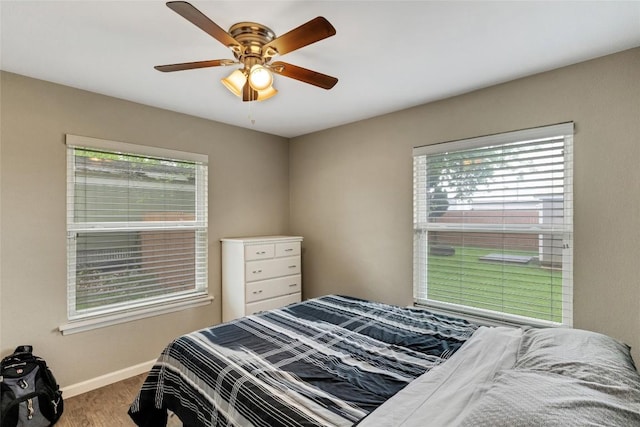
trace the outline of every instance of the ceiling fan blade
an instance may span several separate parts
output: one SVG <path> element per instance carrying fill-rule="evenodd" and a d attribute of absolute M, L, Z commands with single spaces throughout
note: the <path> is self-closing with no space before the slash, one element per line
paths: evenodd
<path fill-rule="evenodd" d="M 323 17 L 317 17 L 278 37 L 265 45 L 263 49 L 271 48 L 275 49 L 280 56 L 337 34 L 335 28 Z"/>
<path fill-rule="evenodd" d="M 192 23 L 223 44 L 228 47 L 235 46 L 239 46 L 239 43 L 225 31 L 192 5 L 190 3 L 183 1 L 171 1 L 166 3 L 168 7 Z"/>
<path fill-rule="evenodd" d="M 220 59 L 218 60 L 211 60 L 192 62 L 172 64 L 155 66 L 154 68 L 159 71 L 165 72 L 169 72 L 185 70 L 202 68 L 231 65 L 236 63 L 236 61 L 225 59 Z"/>
<path fill-rule="evenodd" d="M 271 64 L 270 69 L 277 74 L 304 82 L 327 90 L 332 88 L 338 82 L 337 78 L 314 71 L 283 62 L 279 61 Z"/>

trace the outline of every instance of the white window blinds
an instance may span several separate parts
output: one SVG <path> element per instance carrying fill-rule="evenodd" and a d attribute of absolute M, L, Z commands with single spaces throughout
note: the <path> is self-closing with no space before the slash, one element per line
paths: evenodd
<path fill-rule="evenodd" d="M 573 238 L 572 165 L 573 122 L 551 126 L 414 148 L 414 298 L 417 303 L 507 321 L 550 325 L 572 325 L 572 242 Z"/>
<path fill-rule="evenodd" d="M 76 136 L 67 134 L 68 170 L 67 194 L 68 312 L 70 320 L 90 317 L 189 298 L 207 294 L 207 156 Z"/>

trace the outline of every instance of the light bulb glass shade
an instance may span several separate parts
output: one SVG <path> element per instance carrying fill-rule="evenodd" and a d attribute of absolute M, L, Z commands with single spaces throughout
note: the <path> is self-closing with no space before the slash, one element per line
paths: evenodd
<path fill-rule="evenodd" d="M 272 85 L 273 81 L 273 77 L 270 71 L 261 65 L 257 64 L 252 66 L 249 75 L 249 82 L 252 88 L 259 91 L 264 90 L 268 88 Z"/>
<path fill-rule="evenodd" d="M 262 101 L 270 98 L 279 92 L 272 86 L 270 86 L 266 89 L 257 91 L 258 93 L 257 101 Z"/>
<path fill-rule="evenodd" d="M 245 84 L 247 79 L 244 73 L 239 69 L 233 72 L 227 77 L 220 81 L 233 93 L 237 96 L 241 98 L 243 92 L 243 88 Z"/>

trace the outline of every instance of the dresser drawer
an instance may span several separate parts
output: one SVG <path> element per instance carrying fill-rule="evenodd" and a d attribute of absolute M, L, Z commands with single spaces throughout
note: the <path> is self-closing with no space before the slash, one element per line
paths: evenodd
<path fill-rule="evenodd" d="M 301 254 L 300 246 L 300 242 L 285 242 L 281 243 L 275 243 L 275 256 L 279 257 L 296 256 Z"/>
<path fill-rule="evenodd" d="M 265 260 L 247 262 L 245 266 L 245 277 L 247 282 L 262 280 L 283 276 L 301 274 L 300 256 L 294 257 L 280 258 Z"/>
<path fill-rule="evenodd" d="M 246 305 L 245 314 L 248 315 L 255 314 L 259 312 L 278 308 L 294 303 L 301 301 L 301 293 L 293 294 L 270 299 L 252 303 Z"/>
<path fill-rule="evenodd" d="M 246 289 L 246 302 L 249 303 L 284 295 L 301 292 L 301 275 L 296 275 L 294 276 L 288 276 L 280 278 L 253 282 L 247 284 Z"/>
<path fill-rule="evenodd" d="M 273 258 L 275 253 L 274 248 L 274 244 L 263 244 L 259 245 L 249 245 L 245 246 L 244 250 L 245 254 L 245 258 L 247 261 L 264 259 Z"/>

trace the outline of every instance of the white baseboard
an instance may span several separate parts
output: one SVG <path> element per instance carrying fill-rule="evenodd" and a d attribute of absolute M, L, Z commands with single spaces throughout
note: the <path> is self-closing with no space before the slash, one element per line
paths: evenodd
<path fill-rule="evenodd" d="M 91 379 L 67 386 L 62 388 L 63 396 L 64 399 L 79 395 L 128 378 L 148 372 L 156 361 L 156 359 L 150 361 L 141 363 L 121 370 L 110 373 Z"/>

